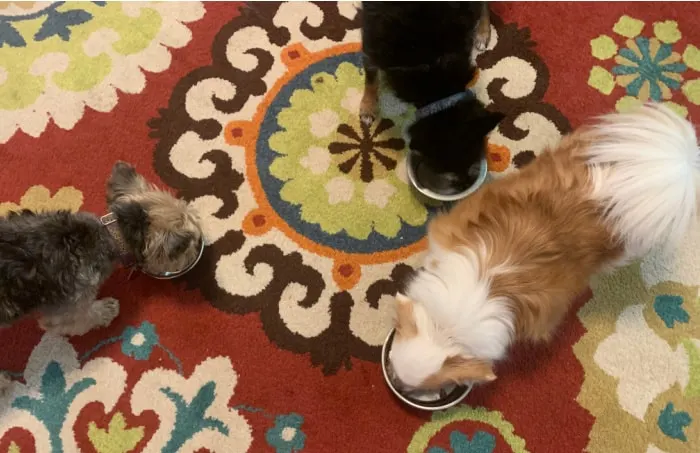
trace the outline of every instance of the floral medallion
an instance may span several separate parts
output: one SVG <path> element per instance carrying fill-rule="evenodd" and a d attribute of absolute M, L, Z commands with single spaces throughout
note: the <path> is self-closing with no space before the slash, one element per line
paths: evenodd
<path fill-rule="evenodd" d="M 184 24 L 200 19 L 205 11 L 201 3 L 128 3 L 96 2 L 3 2 L 0 6 L 0 144 L 6 143 L 18 130 L 37 138 L 46 128 L 50 119 L 62 129 L 71 130 L 82 117 L 87 107 L 100 112 L 110 112 L 118 102 L 118 92 L 133 94 L 139 93 L 144 89 L 146 80 L 143 71 L 160 72 L 167 69 L 171 62 L 170 48 L 178 48 L 188 44 L 192 34 Z"/>
<path fill-rule="evenodd" d="M 291 69 L 302 69 L 297 75 L 283 75 L 280 93 L 270 90 L 266 96 L 272 100 L 261 104 L 266 108 L 254 150 L 246 150 L 255 154 L 255 169 L 265 198 L 286 224 L 309 240 L 334 249 L 352 253 L 376 252 L 399 249 L 422 238 L 428 214 L 426 209 L 413 195 L 407 182 L 404 165 L 406 148 L 400 128 L 410 109 L 404 108 L 400 117 L 395 110 L 371 126 L 361 124 L 357 113 L 364 82 L 357 45 L 326 49 L 318 54 L 311 54 L 299 44 L 282 51 L 297 55 Z"/>
<path fill-rule="evenodd" d="M 405 159 L 407 146 L 402 132 L 416 110 L 398 100 L 383 86 L 379 100 L 381 116 L 371 127 L 360 124 L 358 110 L 364 84 L 360 55 L 360 19 L 355 5 L 348 3 L 256 3 L 222 29 L 212 48 L 213 65 L 196 70 L 177 85 L 169 105 L 151 124 L 159 141 L 154 164 L 162 179 L 199 208 L 210 244 L 200 265 L 185 278 L 219 309 L 236 314 L 259 312 L 263 328 L 270 339 L 284 349 L 307 354 L 327 375 L 351 366 L 351 357 L 377 361 L 382 343 L 391 325 L 393 295 L 418 263 L 425 244 L 425 227 L 432 213 L 414 197 L 407 182 Z M 509 115 L 489 141 L 489 166 L 493 172 L 508 173 L 532 160 L 542 147 L 569 129 L 568 123 L 556 109 L 542 101 L 547 85 L 546 67 L 532 50 L 526 32 L 495 19 L 493 37 L 488 50 L 477 57 L 481 74 L 473 88 L 488 105 Z M 504 81 L 522 69 L 531 77 L 516 90 L 504 90 Z"/>
<path fill-rule="evenodd" d="M 411 442 L 407 448 L 407 453 L 459 453 L 463 452 L 484 453 L 493 453 L 497 451 L 511 451 L 515 453 L 527 453 L 524 439 L 515 434 L 513 425 L 503 418 L 502 414 L 497 411 L 489 411 L 482 407 L 472 407 L 461 405 L 432 415 L 431 421 L 425 424 L 415 433 Z"/>
<path fill-rule="evenodd" d="M 648 101 L 660 102 L 667 105 L 683 116 L 687 116 L 688 110 L 682 105 L 685 100 L 700 106 L 700 84 L 698 78 L 700 67 L 700 51 L 692 44 L 679 45 L 682 35 L 677 22 L 669 20 L 656 22 L 650 27 L 642 21 L 626 15 L 615 23 L 612 35 L 601 35 L 590 41 L 592 55 L 607 66 L 596 65 L 591 69 L 588 84 L 603 94 L 617 96 L 616 110 L 625 111 Z"/>
<path fill-rule="evenodd" d="M 304 448 L 306 435 L 303 430 L 304 417 L 296 413 L 271 414 L 260 408 L 242 405 L 234 407 L 228 406 L 239 379 L 229 358 L 221 356 L 207 358 L 200 362 L 188 376 L 184 374 L 181 361 L 170 349 L 159 341 L 156 326 L 146 320 L 138 326 L 128 326 L 121 335 L 105 338 L 89 350 L 79 354 L 65 338 L 46 333 L 32 352 L 24 371 L 0 370 L 14 380 L 0 398 L 0 407 L 5 408 L 0 418 L 0 446 L 8 433 L 26 432 L 29 436 L 10 436 L 14 439 L 8 446 L 10 452 L 32 451 L 57 453 L 83 451 L 77 447 L 87 441 L 97 453 L 125 453 L 139 451 L 157 451 L 167 453 L 203 450 L 229 453 L 249 451 L 253 439 L 251 426 L 245 415 L 262 414 L 266 420 L 265 443 L 277 453 L 301 452 Z M 141 361 L 147 367 L 144 371 L 111 357 L 99 356 L 106 347 L 115 343 L 119 344 L 126 360 Z M 151 368 L 149 360 L 156 349 L 161 351 L 160 366 Z M 90 406 L 100 404 L 104 415 Z M 92 418 L 85 424 L 85 412 Z M 166 364 L 161 357 L 167 357 L 170 363 Z"/>

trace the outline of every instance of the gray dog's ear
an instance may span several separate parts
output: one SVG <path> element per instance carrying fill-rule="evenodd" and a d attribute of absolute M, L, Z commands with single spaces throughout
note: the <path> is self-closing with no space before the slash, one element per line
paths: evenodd
<path fill-rule="evenodd" d="M 111 209 L 115 216 L 124 240 L 135 255 L 137 259 L 142 260 L 149 226 L 150 222 L 147 211 L 137 202 L 129 201 L 131 202 L 118 202 L 112 205 Z"/>
<path fill-rule="evenodd" d="M 142 176 L 138 174 L 133 166 L 124 162 L 117 162 L 113 167 L 111 175 L 107 183 L 107 204 L 111 206 L 114 203 L 121 197 L 127 195 L 135 195 L 148 189 L 146 181 Z"/>

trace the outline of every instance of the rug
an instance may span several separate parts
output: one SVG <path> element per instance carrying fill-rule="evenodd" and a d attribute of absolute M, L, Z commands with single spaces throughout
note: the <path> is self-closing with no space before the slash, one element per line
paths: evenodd
<path fill-rule="evenodd" d="M 354 3 L 122 3 L 96 2 L 0 2 L 0 214 L 19 209 L 66 209 L 105 213 L 104 184 L 115 160 L 128 160 L 150 180 L 169 188 L 193 204 L 202 216 L 207 245 L 201 262 L 182 279 L 160 282 L 119 269 L 102 290 L 121 301 L 121 315 L 108 327 L 68 339 L 43 333 L 32 318 L 0 330 L 0 367 L 14 382 L 0 400 L 0 453 L 243 452 L 406 452 L 453 453 L 531 452 L 654 453 L 697 452 L 700 447 L 700 234 L 695 230 L 675 254 L 656 253 L 617 272 L 596 278 L 578 300 L 550 345 L 515 347 L 510 360 L 498 366 L 496 382 L 474 389 L 462 405 L 434 414 L 407 409 L 386 389 L 379 364 L 380 347 L 391 325 L 392 295 L 421 260 L 426 224 L 434 213 L 412 197 L 406 178 L 403 127 L 416 111 L 381 89 L 381 118 L 371 126 L 361 125 L 357 115 L 364 80 L 360 62 L 360 17 Z M 680 115 L 695 118 L 700 114 L 700 6 L 693 3 L 506 3 L 492 3 L 492 37 L 487 49 L 476 57 L 480 69 L 474 88 L 479 99 L 508 116 L 489 137 L 488 160 L 492 178 L 519 171 L 546 147 L 593 115 L 632 108 L 648 99 L 668 104 Z"/>

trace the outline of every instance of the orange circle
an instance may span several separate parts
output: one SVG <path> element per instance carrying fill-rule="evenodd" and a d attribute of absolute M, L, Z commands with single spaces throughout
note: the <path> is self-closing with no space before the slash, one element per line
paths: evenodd
<path fill-rule="evenodd" d="M 361 277 L 361 268 L 357 263 L 347 262 L 336 260 L 333 265 L 332 275 L 334 280 L 340 289 L 345 290 L 350 290 L 358 283 Z"/>
<path fill-rule="evenodd" d="M 242 223 L 242 228 L 245 234 L 257 236 L 267 233 L 272 227 L 276 223 L 274 217 L 270 216 L 270 212 L 262 209 L 254 209 L 247 214 Z"/>
<path fill-rule="evenodd" d="M 228 144 L 246 147 L 254 143 L 254 128 L 250 121 L 230 121 L 224 128 L 224 139 Z"/>
<path fill-rule="evenodd" d="M 511 156 L 510 150 L 505 146 L 488 143 L 487 157 L 488 165 L 488 170 L 490 171 L 499 173 L 505 171 L 510 166 Z"/>
<path fill-rule="evenodd" d="M 255 143 L 259 134 L 263 118 L 269 107 L 283 86 L 290 82 L 295 76 L 307 67 L 328 57 L 342 53 L 359 52 L 361 48 L 361 43 L 346 43 L 313 53 L 306 52 L 300 44 L 295 44 L 294 48 L 299 54 L 295 64 L 291 66 L 287 72 L 274 83 L 258 106 L 251 122 L 251 130 L 255 128 L 252 138 L 245 142 L 246 176 L 258 205 L 265 212 L 275 215 L 279 220 L 274 222 L 275 227 L 303 248 L 319 255 L 331 258 L 343 256 L 346 261 L 361 264 L 374 264 L 397 261 L 426 249 L 427 241 L 425 237 L 414 243 L 398 249 L 368 253 L 357 253 L 345 252 L 313 242 L 293 229 L 282 219 L 278 215 L 268 202 L 258 175 L 255 163 Z M 289 49 L 282 49 L 283 55 Z M 307 63 L 302 65 L 301 61 Z"/>

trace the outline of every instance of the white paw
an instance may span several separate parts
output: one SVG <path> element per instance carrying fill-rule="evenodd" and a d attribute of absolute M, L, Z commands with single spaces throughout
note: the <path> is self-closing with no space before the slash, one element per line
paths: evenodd
<path fill-rule="evenodd" d="M 476 38 L 475 36 L 474 47 L 479 51 L 484 51 L 487 49 L 490 39 L 491 36 L 490 31 L 487 33 L 477 33 Z"/>
<path fill-rule="evenodd" d="M 361 112 L 360 117 L 361 122 L 367 126 L 371 126 L 374 123 L 375 119 L 375 115 L 372 113 L 362 113 Z"/>

